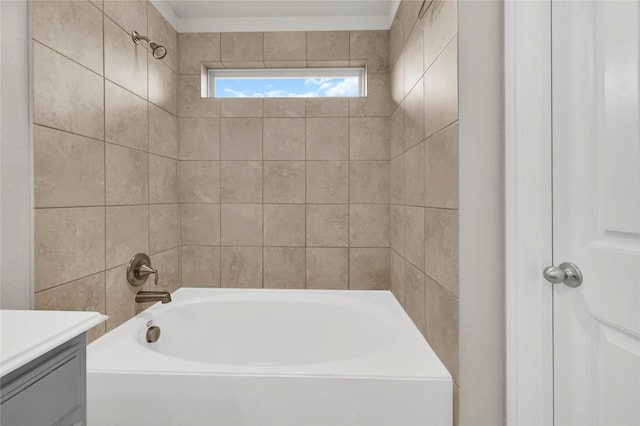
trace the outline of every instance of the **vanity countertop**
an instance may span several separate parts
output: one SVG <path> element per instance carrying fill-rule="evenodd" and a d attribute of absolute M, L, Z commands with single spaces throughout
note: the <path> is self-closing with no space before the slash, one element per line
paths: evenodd
<path fill-rule="evenodd" d="M 3 376 L 13 371 L 80 334 L 105 321 L 108 317 L 97 312 L 85 312 L 21 310 L 0 310 L 0 375 Z"/>

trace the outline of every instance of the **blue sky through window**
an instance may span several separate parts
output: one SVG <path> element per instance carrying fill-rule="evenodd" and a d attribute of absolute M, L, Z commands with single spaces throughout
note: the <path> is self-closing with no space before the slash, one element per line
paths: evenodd
<path fill-rule="evenodd" d="M 215 77 L 215 97 L 223 98 L 252 97 L 256 98 L 275 97 L 354 97 L 359 96 L 359 78 L 353 77 L 305 78 L 301 77 L 289 78 L 229 78 Z"/>

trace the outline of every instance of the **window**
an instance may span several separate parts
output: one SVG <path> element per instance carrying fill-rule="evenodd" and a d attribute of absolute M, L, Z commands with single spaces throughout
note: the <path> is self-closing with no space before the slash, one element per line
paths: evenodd
<path fill-rule="evenodd" d="M 303 69 L 254 69 L 230 70 L 210 69 L 208 75 L 209 97 L 228 98 L 247 97 L 251 98 L 284 97 L 355 97 L 366 96 L 365 68 L 305 68 Z"/>

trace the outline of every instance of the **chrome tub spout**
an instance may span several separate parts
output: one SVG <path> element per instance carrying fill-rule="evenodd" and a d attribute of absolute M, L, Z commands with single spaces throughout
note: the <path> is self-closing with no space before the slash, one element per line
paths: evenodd
<path fill-rule="evenodd" d="M 159 301 L 165 304 L 171 302 L 171 296 L 169 292 L 165 291 L 138 291 L 135 296 L 135 302 L 138 303 L 156 302 Z"/>

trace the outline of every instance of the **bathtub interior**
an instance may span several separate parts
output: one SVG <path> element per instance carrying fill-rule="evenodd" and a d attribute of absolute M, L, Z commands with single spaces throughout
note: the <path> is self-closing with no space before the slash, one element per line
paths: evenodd
<path fill-rule="evenodd" d="M 89 345 L 88 350 L 88 371 L 153 372 L 180 372 L 210 374 L 246 374 L 321 375 L 451 379 L 448 372 L 390 292 L 371 291 L 212 289 L 183 288 L 176 291 L 170 304 L 156 304 Z M 156 343 L 147 343 L 145 335 L 150 324 L 160 327 L 161 335 Z"/>

